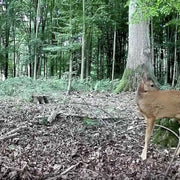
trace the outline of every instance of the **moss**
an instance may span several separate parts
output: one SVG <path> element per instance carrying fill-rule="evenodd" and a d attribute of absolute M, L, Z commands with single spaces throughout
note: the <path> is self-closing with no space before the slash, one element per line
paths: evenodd
<path fill-rule="evenodd" d="M 120 81 L 116 89 L 115 88 L 115 93 L 118 93 L 122 91 L 128 91 L 129 90 L 131 85 L 129 79 L 130 75 L 131 77 L 133 73 L 133 71 L 129 69 L 126 69 L 121 80 Z"/>
<path fill-rule="evenodd" d="M 117 93 L 119 93 L 123 91 L 134 91 L 136 90 L 138 85 L 139 85 L 139 83 L 142 79 L 143 74 L 146 73 L 148 76 L 149 77 L 154 81 L 157 87 L 160 85 L 158 84 L 153 72 L 150 67 L 149 68 L 146 64 L 142 64 L 140 65 L 135 69 L 128 69 L 126 68 L 124 72 L 123 76 L 114 92 Z"/>
<path fill-rule="evenodd" d="M 176 136 L 174 135 L 169 131 L 163 128 L 159 127 L 155 127 L 155 131 L 153 137 L 153 142 L 156 144 L 158 144 L 163 147 L 176 147 L 178 143 L 178 140 Z M 162 125 L 170 129 L 176 133 L 178 134 L 178 129 L 179 125 L 177 121 L 174 119 L 170 119 L 164 118 L 160 120 L 157 120 L 157 124 Z"/>
<path fill-rule="evenodd" d="M 123 76 L 114 92 L 117 93 L 119 93 L 123 91 L 133 91 L 137 89 L 137 85 L 139 84 L 139 80 L 140 81 L 142 76 L 143 70 L 142 66 L 138 66 L 135 70 L 131 69 L 125 69 Z"/>

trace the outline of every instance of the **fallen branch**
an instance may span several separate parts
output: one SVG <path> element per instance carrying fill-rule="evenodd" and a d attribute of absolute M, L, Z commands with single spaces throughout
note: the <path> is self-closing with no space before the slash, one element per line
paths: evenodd
<path fill-rule="evenodd" d="M 1 136 L 0 137 L 0 141 L 5 140 L 12 138 L 13 138 L 19 135 L 19 132 L 23 129 L 30 129 L 26 126 L 21 126 L 17 128 L 12 130 Z"/>
<path fill-rule="evenodd" d="M 51 123 L 55 120 L 57 116 L 66 117 L 70 117 L 83 118 L 87 118 L 95 120 L 104 120 L 102 121 L 107 120 L 111 120 L 111 118 L 106 117 L 108 118 L 103 118 L 89 117 L 86 115 L 73 114 L 71 113 L 72 114 L 68 113 L 60 112 L 58 110 L 54 110 L 49 117 L 48 116 L 47 122 Z M 112 118 L 113 121 L 115 118 Z M 39 116 L 38 118 L 40 118 Z"/>
<path fill-rule="evenodd" d="M 22 130 L 23 129 L 28 129 L 28 127 L 24 125 L 25 126 L 21 126 L 6 133 L 5 136 L 18 132 Z"/>
<path fill-rule="evenodd" d="M 0 137 L 0 141 L 6 140 L 12 138 L 13 138 L 19 135 L 20 134 L 16 132 L 16 133 L 8 135 L 5 135 Z"/>
<path fill-rule="evenodd" d="M 55 119 L 59 113 L 57 110 L 54 110 L 48 118 L 47 122 L 52 123 Z"/>
<path fill-rule="evenodd" d="M 64 171 L 59 175 L 49 178 L 47 179 L 50 180 L 61 179 L 62 177 L 63 176 L 73 169 L 77 167 L 78 165 L 82 163 L 81 161 L 77 163 L 76 164 L 71 166 Z"/>
<path fill-rule="evenodd" d="M 74 168 L 78 166 L 81 162 L 80 162 L 76 163 L 76 164 L 71 166 L 64 171 L 60 174 L 61 176 L 64 175 Z"/>

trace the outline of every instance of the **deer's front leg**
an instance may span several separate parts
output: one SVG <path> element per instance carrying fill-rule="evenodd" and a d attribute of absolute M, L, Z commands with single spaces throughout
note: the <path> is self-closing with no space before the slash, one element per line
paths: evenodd
<path fill-rule="evenodd" d="M 152 118 L 145 118 L 146 122 L 146 126 L 145 139 L 145 143 L 141 156 L 141 157 L 144 161 L 147 157 L 147 150 L 149 141 L 153 130 L 154 124 L 154 119 Z"/>

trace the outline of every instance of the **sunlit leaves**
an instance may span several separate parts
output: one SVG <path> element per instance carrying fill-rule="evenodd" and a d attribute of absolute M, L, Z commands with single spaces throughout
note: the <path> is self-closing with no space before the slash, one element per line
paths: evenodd
<path fill-rule="evenodd" d="M 171 13 L 180 14 L 180 1 L 172 0 L 171 1 L 167 0 L 138 0 L 138 5 L 137 3 L 138 9 L 138 11 L 141 11 L 146 18 L 149 17 L 156 17 L 160 15 L 164 15 L 166 16 L 170 14 Z"/>

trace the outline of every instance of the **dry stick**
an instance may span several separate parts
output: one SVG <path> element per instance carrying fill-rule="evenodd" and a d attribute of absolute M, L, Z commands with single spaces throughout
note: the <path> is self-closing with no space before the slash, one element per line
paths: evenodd
<path fill-rule="evenodd" d="M 28 129 L 28 127 L 26 126 L 21 126 L 8 132 L 4 135 L 0 137 L 0 140 L 6 140 L 17 136 L 20 134 L 18 132 L 22 130 L 23 129 Z"/>
<path fill-rule="evenodd" d="M 17 132 L 23 130 L 21 129 L 26 129 L 27 128 L 28 130 L 28 127 L 24 125 L 25 126 L 21 126 L 10 131 L 5 134 L 5 135 L 9 135 Z"/>
<path fill-rule="evenodd" d="M 53 180 L 59 178 L 60 178 L 64 175 L 66 174 L 74 168 L 75 168 L 81 163 L 83 163 L 81 161 L 77 163 L 76 164 L 71 166 L 61 173 L 61 174 L 48 179 L 49 180 Z"/>
<path fill-rule="evenodd" d="M 95 107 L 99 109 L 104 112 L 104 113 L 108 115 L 113 119 L 115 118 L 111 115 L 111 114 L 107 112 L 103 109 L 99 107 L 96 105 L 89 104 L 85 101 L 86 100 L 78 95 L 76 96 L 80 97 L 85 104 L 81 103 L 72 103 L 75 104 L 81 104 L 86 105 L 90 110 L 91 108 L 89 107 L 91 106 Z M 100 119 L 103 123 L 104 124 L 107 126 L 109 125 L 105 122 L 104 122 L 102 118 L 101 117 Z M 92 111 L 91 109 L 91 112 L 93 115 L 94 113 Z"/>
<path fill-rule="evenodd" d="M 15 167 L 11 167 L 4 165 L 3 166 L 8 169 L 10 169 L 14 171 L 23 172 L 24 170 L 27 166 L 27 161 L 21 169 Z"/>
<path fill-rule="evenodd" d="M 103 109 L 99 107 L 96 105 L 91 104 L 87 103 L 81 96 L 81 99 L 85 102 L 83 103 L 79 103 L 71 102 L 71 104 L 73 104 L 86 105 L 90 110 L 90 106 L 96 107 L 97 108 L 102 111 L 109 116 L 111 117 L 109 118 L 115 119 L 112 115 Z M 115 118 L 117 119 L 121 118 L 119 117 Z M 79 97 L 80 97 L 80 96 L 79 95 Z M 63 104 L 64 104 L 64 103 L 63 102 Z M 91 112 L 92 112 L 92 111 L 91 110 Z"/>
<path fill-rule="evenodd" d="M 92 106 L 97 108 L 102 111 L 113 119 L 115 119 L 112 115 L 103 109 L 101 108 L 97 105 L 89 104 L 86 102 L 85 102 L 84 98 L 83 100 L 85 104 L 81 103 L 74 103 L 74 102 L 71 104 L 75 104 L 86 105 L 89 109 L 91 105 Z"/>
<path fill-rule="evenodd" d="M 60 174 L 61 176 L 64 175 L 71 170 L 79 165 L 81 162 L 80 162 L 76 163 L 76 164 L 71 166 L 64 171 Z"/>
<path fill-rule="evenodd" d="M 138 125 L 137 125 L 124 131 L 120 133 L 120 135 L 132 130 L 138 127 L 144 126 L 146 124 L 143 123 Z"/>
<path fill-rule="evenodd" d="M 178 140 L 178 144 L 173 156 L 167 169 L 166 170 L 165 174 L 164 179 L 165 180 L 165 178 L 166 178 L 170 168 L 171 167 L 174 160 L 180 147 L 180 136 L 178 136 L 179 142 Z M 179 129 L 179 135 L 180 133 L 180 127 Z"/>
<path fill-rule="evenodd" d="M 54 110 L 48 118 L 47 122 L 48 121 L 50 123 L 52 123 L 55 119 L 58 114 L 58 111 L 56 110 Z"/>
<path fill-rule="evenodd" d="M 0 137 L 0 141 L 5 140 L 12 138 L 13 138 L 19 135 L 20 134 L 16 132 L 16 133 L 8 135 L 7 135 Z"/>

